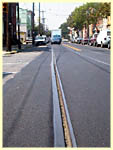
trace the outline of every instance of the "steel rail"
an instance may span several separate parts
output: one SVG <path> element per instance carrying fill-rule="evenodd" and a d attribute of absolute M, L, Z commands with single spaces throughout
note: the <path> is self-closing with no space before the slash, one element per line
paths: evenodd
<path fill-rule="evenodd" d="M 63 129 L 61 115 L 59 102 L 57 88 L 55 73 L 54 68 L 54 63 L 53 54 L 53 50 L 52 53 L 52 58 L 51 65 L 52 81 L 52 86 L 53 102 L 53 120 L 54 136 L 54 147 L 65 147 L 65 143 L 64 138 Z"/>
<path fill-rule="evenodd" d="M 68 108 L 66 102 L 65 96 L 63 91 L 63 88 L 62 88 L 62 83 L 61 84 L 60 75 L 59 75 L 58 69 L 56 64 L 56 59 L 55 59 L 55 56 L 52 49 L 52 63 L 51 63 L 51 67 L 52 67 L 52 73 L 54 73 L 52 74 L 53 77 L 53 74 L 54 74 L 54 79 L 55 81 L 53 81 L 53 78 L 52 78 L 52 85 L 53 85 L 53 82 L 55 82 L 56 83 L 56 87 L 55 88 L 56 88 L 56 92 L 57 92 L 57 99 L 56 99 L 58 102 L 57 103 L 59 103 L 59 109 L 60 109 L 60 111 L 61 112 L 60 115 L 62 116 L 60 117 L 62 122 L 62 126 L 63 126 L 63 131 L 62 131 L 64 135 L 64 137 L 62 136 L 62 138 L 64 138 L 64 142 L 65 142 L 65 147 L 77 147 L 77 143 L 76 143 L 75 136 L 74 136 L 73 128 L 72 128 L 71 120 L 70 119 Z M 56 108 L 55 108 L 57 106 L 54 103 L 55 102 L 54 98 L 55 98 L 55 95 L 53 95 L 53 105 L 54 105 L 54 110 L 53 109 L 54 113 L 55 113 Z M 55 130 L 57 130 L 57 133 L 59 129 L 58 128 L 56 129 L 56 125 L 54 124 L 54 131 L 55 132 L 54 135 L 56 135 L 56 131 Z M 56 143 L 56 138 L 60 138 L 55 136 L 54 142 L 55 141 L 54 143 Z M 55 123 L 55 119 L 57 119 L 57 118 L 54 118 L 55 117 L 55 114 L 54 114 L 54 117 L 53 117 L 54 118 L 54 123 Z M 61 122 L 59 122 L 59 125 Z M 54 88 L 53 91 L 55 90 Z M 53 94 L 55 93 L 53 92 Z"/>

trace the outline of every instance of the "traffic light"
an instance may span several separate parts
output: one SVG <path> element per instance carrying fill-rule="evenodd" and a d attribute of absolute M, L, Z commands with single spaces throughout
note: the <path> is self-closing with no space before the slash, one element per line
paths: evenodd
<path fill-rule="evenodd" d="M 3 3 L 3 11 L 4 13 L 8 13 L 8 4 L 7 3 Z"/>

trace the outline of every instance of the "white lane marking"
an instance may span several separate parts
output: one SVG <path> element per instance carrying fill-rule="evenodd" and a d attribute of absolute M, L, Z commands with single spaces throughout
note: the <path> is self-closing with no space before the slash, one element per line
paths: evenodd
<path fill-rule="evenodd" d="M 82 55 L 78 52 L 76 52 L 72 50 L 71 51 L 83 57 L 85 57 L 95 61 L 109 66 L 111 65 L 107 63 L 93 58 L 89 56 L 83 55 Z"/>
<path fill-rule="evenodd" d="M 19 63 L 5 63 L 2 65 L 9 65 L 18 64 L 16 65 L 21 64 L 25 64 L 26 65 L 30 63 L 26 62 L 28 63 L 21 62 L 17 62 Z"/>
<path fill-rule="evenodd" d="M 84 56 L 82 57 L 86 57 L 93 60 L 97 62 L 102 63 L 109 66 L 111 65 L 107 63 L 93 58 L 88 56 Z M 82 55 L 81 54 L 81 56 L 82 56 Z"/>
<path fill-rule="evenodd" d="M 98 51 L 99 52 L 95 51 L 97 52 L 91 51 L 90 52 L 90 53 L 103 55 L 106 55 L 106 53 L 102 53 Z"/>

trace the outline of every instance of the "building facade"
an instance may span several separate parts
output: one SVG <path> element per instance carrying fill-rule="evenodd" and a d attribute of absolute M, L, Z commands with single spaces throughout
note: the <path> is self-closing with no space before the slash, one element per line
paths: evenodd
<path fill-rule="evenodd" d="M 111 29 L 111 17 L 109 16 L 106 18 L 101 19 L 103 18 L 99 18 L 96 25 L 92 24 L 91 23 L 87 29 L 85 26 L 84 26 L 82 30 L 83 35 L 82 33 L 83 36 L 81 37 L 85 38 L 89 37 L 87 36 L 88 34 L 87 34 L 89 31 L 89 36 L 90 38 L 95 32 L 99 32 L 106 29 Z"/>
<path fill-rule="evenodd" d="M 22 42 L 25 42 L 27 37 L 31 37 L 32 35 L 32 11 L 26 10 L 28 9 L 19 8 L 19 16 L 20 20 L 19 18 L 20 28 L 20 38 Z M 18 24 L 16 28 L 17 32 L 17 36 L 18 34 Z"/>
<path fill-rule="evenodd" d="M 11 39 L 11 45 L 13 45 L 17 44 L 18 36 L 18 18 L 17 7 L 17 3 L 3 3 L 3 12 L 2 10 L 3 14 L 3 19 L 2 23 L 3 29 L 2 33 L 3 35 L 3 46 L 6 46 L 7 45 L 9 29 L 8 30 L 10 24 L 10 31 L 11 36 L 9 37 L 11 37 L 10 41 Z M 20 24 L 20 37 L 23 42 L 26 40 L 26 37 L 31 37 L 32 35 L 32 11 L 30 11 L 26 9 L 19 8 L 19 12 Z"/>
<path fill-rule="evenodd" d="M 10 23 L 11 27 L 11 43 L 15 43 L 16 39 L 17 39 L 16 34 L 16 7 L 17 3 L 3 3 L 3 22 L 2 20 L 3 24 L 3 34 L 2 32 L 3 36 L 3 46 L 6 46 L 7 42 L 8 32 L 8 26 Z M 10 17 L 10 21 L 8 24 L 8 22 L 9 17 Z M 10 10 L 10 16 L 8 14 L 9 12 L 9 8 Z"/>

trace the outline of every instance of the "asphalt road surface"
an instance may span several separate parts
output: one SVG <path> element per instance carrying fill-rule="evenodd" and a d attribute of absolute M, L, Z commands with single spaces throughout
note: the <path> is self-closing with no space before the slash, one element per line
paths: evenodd
<path fill-rule="evenodd" d="M 52 97 L 51 74 L 51 48 L 54 51 L 58 68 L 64 91 L 74 132 L 78 147 L 110 147 L 110 52 L 107 48 L 93 47 L 85 45 L 80 45 L 69 43 L 63 43 L 60 45 L 55 44 L 42 47 L 37 47 L 29 49 L 24 52 L 5 57 L 3 57 L 3 147 L 53 147 L 54 136 L 53 133 L 53 106 Z"/>

